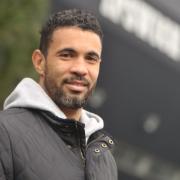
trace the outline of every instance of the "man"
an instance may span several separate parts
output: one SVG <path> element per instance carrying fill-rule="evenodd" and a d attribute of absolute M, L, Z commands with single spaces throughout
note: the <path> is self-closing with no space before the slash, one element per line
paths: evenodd
<path fill-rule="evenodd" d="M 101 28 L 97 20 L 90 12 L 75 9 L 71 10 L 66 10 L 56 13 L 50 18 L 42 29 L 39 49 L 35 50 L 32 55 L 33 64 L 39 75 L 39 83 L 29 78 L 23 79 L 5 101 L 4 106 L 4 110 L 0 114 L 0 180 L 97 180 L 117 180 L 117 169 L 115 161 L 112 154 L 113 140 L 102 131 L 103 127 L 103 120 L 97 115 L 83 109 L 89 96 L 91 95 L 95 87 L 98 76 L 101 61 L 102 41 L 102 33 Z"/>

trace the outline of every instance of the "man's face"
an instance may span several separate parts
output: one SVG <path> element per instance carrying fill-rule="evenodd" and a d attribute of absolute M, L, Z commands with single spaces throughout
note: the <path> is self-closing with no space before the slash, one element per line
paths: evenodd
<path fill-rule="evenodd" d="M 98 77 L 101 59 L 101 54 L 102 46 L 101 41 L 98 35 L 91 31 L 82 30 L 76 27 L 65 27 L 55 30 L 53 33 L 51 42 L 50 42 L 45 63 L 45 67 L 43 80 L 43 84 L 44 88 L 48 94 L 52 99 L 59 107 L 70 108 L 75 109 L 80 108 L 86 103 L 87 99 L 92 92 L 95 87 Z"/>

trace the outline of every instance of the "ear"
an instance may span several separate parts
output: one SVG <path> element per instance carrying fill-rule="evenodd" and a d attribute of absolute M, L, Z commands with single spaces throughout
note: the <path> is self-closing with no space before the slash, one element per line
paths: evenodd
<path fill-rule="evenodd" d="M 44 76 L 45 66 L 45 58 L 41 51 L 38 49 L 34 50 L 34 51 L 32 55 L 32 61 L 35 69 L 40 76 Z"/>

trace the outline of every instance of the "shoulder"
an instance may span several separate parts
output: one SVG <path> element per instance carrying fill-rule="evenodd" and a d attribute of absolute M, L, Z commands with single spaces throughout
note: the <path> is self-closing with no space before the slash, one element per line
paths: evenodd
<path fill-rule="evenodd" d="M 86 159 L 87 165 L 86 163 L 87 170 L 87 174 L 91 177 L 96 177 L 96 179 L 100 179 L 109 180 L 109 179 L 113 180 L 117 180 L 118 173 L 117 168 L 116 162 L 114 154 L 114 150 L 116 142 L 112 136 L 110 134 L 103 130 L 100 130 L 91 135 L 91 136 L 88 142 L 86 154 Z M 96 168 L 93 168 L 95 164 L 96 164 Z"/>
<path fill-rule="evenodd" d="M 112 152 L 113 152 L 116 146 L 117 142 L 117 140 L 109 133 L 103 129 L 97 131 L 91 135 L 88 141 L 88 143 L 95 142 L 97 142 L 100 143 L 103 147 L 104 143 L 106 147 L 107 145 Z"/>
<path fill-rule="evenodd" d="M 11 109 L 0 111 L 0 126 L 5 125 L 10 123 L 14 123 L 13 122 L 18 120 L 19 118 L 19 117 L 23 116 L 24 110 L 20 108 L 13 108 Z"/>
<path fill-rule="evenodd" d="M 12 109 L 5 110 L 0 112 L 0 127 L 5 129 L 10 133 L 16 133 L 21 131 L 26 130 L 30 128 L 35 124 L 35 120 L 37 119 L 35 110 L 23 108 L 10 108 Z"/>
<path fill-rule="evenodd" d="M 3 121 L 1 120 L 5 119 L 18 115 L 25 113 L 27 113 L 28 110 L 24 108 L 10 108 L 12 109 L 8 109 L 6 110 L 0 111 L 0 120 Z"/>
<path fill-rule="evenodd" d="M 12 109 L 8 109 L 6 110 L 0 111 L 0 124 L 6 122 L 15 121 L 23 119 L 25 119 L 25 117 L 31 116 L 33 115 L 33 111 L 32 109 L 20 108 L 10 108 Z"/>

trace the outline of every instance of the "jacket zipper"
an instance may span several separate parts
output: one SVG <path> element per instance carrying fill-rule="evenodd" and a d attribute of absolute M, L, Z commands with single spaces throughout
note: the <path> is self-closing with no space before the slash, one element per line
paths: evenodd
<path fill-rule="evenodd" d="M 79 136 L 80 138 L 79 133 L 79 131 L 77 131 L 78 133 L 78 141 L 80 149 L 79 148 L 81 158 L 83 161 L 84 166 L 85 164 L 85 160 L 86 160 L 84 155 L 83 154 L 81 147 L 81 144 Z M 76 130 L 78 130 L 78 124 L 79 123 L 75 122 Z"/>

